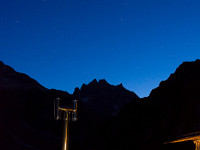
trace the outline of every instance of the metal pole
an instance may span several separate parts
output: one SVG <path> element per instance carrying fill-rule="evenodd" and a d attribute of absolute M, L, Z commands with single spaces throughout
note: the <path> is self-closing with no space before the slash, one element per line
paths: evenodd
<path fill-rule="evenodd" d="M 73 120 L 71 121 L 76 121 L 77 119 L 77 100 L 74 100 L 74 108 L 68 107 L 61 107 L 60 102 L 61 99 L 57 98 L 56 100 L 55 98 L 54 107 L 54 116 L 56 120 L 58 120 L 62 119 L 63 116 L 64 124 L 64 132 L 63 137 L 62 150 L 68 150 L 69 148 L 69 135 L 68 131 L 69 123 L 69 119 Z"/>
<path fill-rule="evenodd" d="M 62 150 L 68 150 L 69 144 L 68 145 L 69 141 L 68 136 L 69 133 L 68 132 L 69 118 L 69 112 L 67 111 L 66 110 L 65 115 L 66 115 L 64 121 L 64 136 L 63 141 L 64 139 L 63 143 L 63 147 Z"/>

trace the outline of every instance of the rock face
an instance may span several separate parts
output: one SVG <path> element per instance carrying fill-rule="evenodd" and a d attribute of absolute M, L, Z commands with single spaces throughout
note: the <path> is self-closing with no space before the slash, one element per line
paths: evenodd
<path fill-rule="evenodd" d="M 170 123 L 169 130 L 173 132 L 170 134 L 180 136 L 184 134 L 187 134 L 191 132 L 195 132 L 200 131 L 200 122 L 199 118 L 200 112 L 200 60 L 196 60 L 195 62 L 186 62 L 179 66 L 175 72 L 175 73 L 170 76 L 165 82 L 161 82 L 160 86 L 152 91 L 149 97 L 152 101 L 152 103 L 156 103 L 158 106 L 162 107 L 166 114 L 166 118 L 167 116 L 169 125 Z M 176 124 L 177 126 L 174 125 Z"/>
<path fill-rule="evenodd" d="M 89 109 L 88 112 L 98 113 L 96 115 L 97 119 L 103 120 L 103 119 L 115 116 L 117 115 L 123 106 L 124 106 L 135 99 L 139 98 L 136 94 L 125 89 L 122 85 L 122 84 L 115 86 L 109 84 L 105 79 L 99 80 L 99 83 L 95 78 L 92 82 L 87 85 L 83 84 L 80 90 L 76 88 L 75 93 L 74 91 L 73 96 L 81 101 L 86 109 Z"/>
<path fill-rule="evenodd" d="M 32 89 L 36 89 L 44 91 L 47 90 L 46 88 L 41 85 L 35 80 L 31 78 L 25 74 L 16 72 L 14 69 L 0 61 L 0 88 L 7 89 L 5 88 L 19 90 L 19 89 L 24 90 Z"/>
<path fill-rule="evenodd" d="M 1 113 L 0 116 L 1 120 L 0 129 L 1 135 L 0 148 L 6 150 L 11 150 L 44 149 L 54 150 L 57 149 L 61 149 L 62 121 L 55 121 L 53 117 L 54 99 L 58 97 L 63 99 L 62 105 L 72 105 L 72 99 L 77 98 L 79 101 L 79 120 L 75 123 L 71 122 L 72 126 L 71 127 L 71 145 L 70 149 L 76 149 L 82 145 L 82 149 L 88 149 L 88 145 L 85 145 L 86 141 L 89 140 L 90 134 L 97 131 L 96 130 L 99 124 L 105 120 L 117 115 L 122 107 L 128 103 L 138 98 L 136 94 L 125 89 L 122 85 L 114 86 L 110 85 L 104 80 L 98 81 L 94 80 L 87 85 L 84 83 L 80 90 L 77 87 L 72 95 L 66 92 L 52 89 L 50 90 L 42 86 L 38 82 L 26 75 L 15 71 L 15 70 L 1 62 L 0 63 L 0 108 Z"/>
<path fill-rule="evenodd" d="M 186 142 L 184 143 L 175 145 L 171 144 L 171 147 L 162 143 L 173 140 L 183 135 L 191 133 L 200 131 L 200 118 L 199 120 L 200 112 L 200 60 L 196 60 L 195 62 L 185 62 L 178 67 L 174 74 L 171 74 L 169 78 L 165 81 L 161 82 L 158 88 L 154 89 L 149 96 L 149 97 L 141 99 L 138 101 L 133 102 L 123 109 L 118 118 L 119 124 L 117 129 L 120 133 L 117 138 L 124 137 L 120 142 L 120 144 L 128 149 L 133 149 L 137 150 L 142 149 L 158 150 L 165 149 L 191 149 L 191 143 Z M 179 145 L 179 148 L 176 146 Z"/>
<path fill-rule="evenodd" d="M 193 62 L 183 62 L 177 69 L 166 81 L 162 81 L 158 87 L 152 91 L 149 97 L 139 99 L 136 94 L 125 89 L 122 84 L 115 86 L 111 85 L 104 80 L 94 80 L 87 85 L 83 84 L 81 88 L 75 88 L 73 95 L 63 91 L 46 89 L 34 80 L 24 74 L 19 73 L 15 71 L 10 67 L 0 62 L 0 117 L 1 121 L 0 128 L 0 148 L 6 150 L 25 150 L 30 149 L 39 150 L 48 149 L 50 150 L 61 149 L 61 143 L 62 121 L 55 121 L 53 115 L 54 99 L 58 97 L 63 99 L 63 104 L 68 105 L 72 105 L 72 99 L 79 99 L 78 109 L 78 114 L 79 120 L 76 122 L 71 122 L 70 150 L 108 150 L 112 149 L 119 150 L 173 150 L 178 149 L 185 150 L 194 149 L 194 145 L 191 141 L 183 143 L 173 144 L 162 144 L 187 134 L 200 131 L 200 59 Z"/>
<path fill-rule="evenodd" d="M 94 137 L 98 136 L 101 129 L 101 124 L 106 123 L 108 122 L 105 120 L 111 120 L 117 116 L 119 112 L 124 106 L 132 101 L 134 101 L 139 98 L 136 94 L 125 89 L 122 85 L 122 84 L 116 86 L 110 85 L 107 81 L 103 79 L 98 81 L 95 79 L 87 85 L 85 84 L 82 85 L 81 89 L 76 88 L 73 94 L 74 99 L 78 99 L 79 101 L 79 122 L 76 123 L 76 129 L 74 129 L 78 134 L 74 136 L 79 137 L 77 141 L 75 142 L 74 149 L 91 149 L 89 148 L 95 149 L 92 145 L 96 146 L 100 144 L 98 139 Z M 106 131 L 102 130 L 102 134 Z"/>
<path fill-rule="evenodd" d="M 5 150 L 16 149 L 24 150 L 31 149 L 57 149 L 61 147 L 58 145 L 60 138 L 56 136 L 56 123 L 53 119 L 53 99 L 56 97 L 60 97 L 64 99 L 70 99 L 71 95 L 66 92 L 54 90 L 49 90 L 41 85 L 36 81 L 25 74 L 19 73 L 10 67 L 0 62 L 0 114 L 1 122 L 0 127 L 1 137 L 0 144 L 0 148 Z"/>

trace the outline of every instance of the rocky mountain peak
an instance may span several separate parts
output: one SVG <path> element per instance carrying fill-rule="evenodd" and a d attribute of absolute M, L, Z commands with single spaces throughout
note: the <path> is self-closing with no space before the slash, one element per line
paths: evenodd
<path fill-rule="evenodd" d="M 193 88 L 200 84 L 199 75 L 200 77 L 200 61 L 198 58 L 196 61 L 188 62 L 183 62 L 176 70 L 173 74 L 171 74 L 167 80 L 163 81 L 160 82 L 159 87 L 156 88 L 151 91 L 150 96 L 151 97 L 155 95 L 156 93 L 156 96 L 164 94 L 163 92 L 167 93 L 181 94 L 181 92 L 185 89 L 186 91 L 185 92 L 184 94 L 188 93 L 190 91 L 187 91 L 186 89 L 192 86 Z"/>
<path fill-rule="evenodd" d="M 98 83 L 101 84 L 106 84 L 104 85 L 109 84 L 105 79 L 100 79 Z"/>
<path fill-rule="evenodd" d="M 13 73 L 16 73 L 16 71 L 12 68 L 10 66 L 6 65 L 1 61 L 0 62 L 0 74 L 5 76 L 6 75 Z"/>
<path fill-rule="evenodd" d="M 38 83 L 38 82 L 27 75 L 22 73 L 17 72 L 12 68 L 10 66 L 6 65 L 1 61 L 0 62 L 0 88 L 4 88 L 17 89 L 21 89 L 19 88 L 26 89 L 32 89 L 45 90 L 47 89 Z"/>
<path fill-rule="evenodd" d="M 162 149 L 163 143 L 178 136 L 184 135 L 188 133 L 200 131 L 200 123 L 199 119 L 200 113 L 200 87 L 200 59 L 193 62 L 185 62 L 178 67 L 175 73 L 171 74 L 167 80 L 160 83 L 159 87 L 153 90 L 149 97 L 139 99 L 135 93 L 124 88 L 122 84 L 116 85 L 111 85 L 104 79 L 98 81 L 95 79 L 88 84 L 83 84 L 81 88 L 75 88 L 73 95 L 67 93 L 62 91 L 53 90 L 41 91 L 43 90 L 36 91 L 28 88 L 40 89 L 41 85 L 27 75 L 17 72 L 13 69 L 2 62 L 0 62 L 0 92 L 2 116 L 1 114 L 2 123 L 1 125 L 4 132 L 0 132 L 4 136 L 2 143 L 10 141 L 4 145 L 7 147 L 12 145 L 12 149 L 27 149 L 26 145 L 30 143 L 33 149 L 45 149 L 47 144 L 50 149 L 61 149 L 58 145 L 59 141 L 56 141 L 57 137 L 53 136 L 48 136 L 53 133 L 57 133 L 58 126 L 58 122 L 53 120 L 53 115 L 54 99 L 59 97 L 65 101 L 64 105 L 71 106 L 72 98 L 79 99 L 78 110 L 78 114 L 79 120 L 74 127 L 72 124 L 73 141 L 72 144 L 73 149 L 92 149 L 96 150 L 101 149 L 133 149 L 137 150 L 142 149 L 158 150 Z M 20 117 L 16 118 L 16 112 Z M 23 147 L 21 140 L 25 146 Z M 100 148 L 95 145 L 101 146 Z M 9 117 L 5 116 L 10 115 Z"/>
<path fill-rule="evenodd" d="M 99 82 L 95 79 L 93 80 L 88 84 L 92 86 L 93 85 L 95 85 Z"/>
<path fill-rule="evenodd" d="M 123 106 L 132 101 L 139 98 L 135 93 L 128 90 L 124 88 L 122 84 L 117 85 L 115 86 L 108 83 L 105 79 L 100 79 L 98 82 L 95 78 L 93 81 L 88 84 L 83 84 L 81 88 L 81 89 L 76 88 L 74 91 L 73 96 L 75 98 L 79 98 L 83 103 L 84 107 L 88 109 L 88 112 L 96 112 L 96 118 L 102 118 L 109 117 L 117 115 Z"/>

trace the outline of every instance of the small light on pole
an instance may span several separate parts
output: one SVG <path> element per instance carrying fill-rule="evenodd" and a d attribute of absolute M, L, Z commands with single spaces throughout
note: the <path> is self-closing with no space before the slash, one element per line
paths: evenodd
<path fill-rule="evenodd" d="M 69 107 L 63 107 L 63 106 L 61 107 L 60 103 L 61 99 L 60 98 L 56 98 L 54 102 L 54 116 L 55 120 L 64 120 L 65 124 L 64 131 L 63 143 L 62 150 L 68 150 L 69 144 L 69 134 L 68 132 L 69 120 L 76 121 L 77 121 L 77 100 L 73 100 L 74 105 L 73 108 Z"/>

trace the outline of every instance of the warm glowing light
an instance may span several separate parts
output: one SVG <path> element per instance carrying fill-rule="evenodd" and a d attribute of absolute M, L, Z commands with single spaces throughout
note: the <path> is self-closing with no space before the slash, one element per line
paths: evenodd
<path fill-rule="evenodd" d="M 195 145 L 195 150 L 200 150 L 200 140 L 195 140 L 197 141 L 193 141 Z"/>
<path fill-rule="evenodd" d="M 68 150 L 69 143 L 69 139 L 68 137 L 69 135 L 68 130 L 68 126 L 69 122 L 68 122 L 70 119 L 71 116 L 72 120 L 72 121 L 76 121 L 77 119 L 77 100 L 74 100 L 74 108 L 65 107 L 61 107 L 60 104 L 60 100 L 62 99 L 57 98 L 54 103 L 54 111 L 55 119 L 57 120 L 62 119 L 61 117 L 61 113 L 64 113 L 63 119 L 65 122 L 65 128 L 63 140 L 63 145 L 62 150 Z M 70 115 L 72 112 L 72 116 Z"/>
<path fill-rule="evenodd" d="M 173 143 L 181 142 L 188 141 L 193 141 L 195 145 L 195 150 L 200 150 L 200 133 L 199 132 L 195 132 L 195 133 L 185 135 L 181 138 L 173 141 L 164 143 L 164 144 Z"/>

